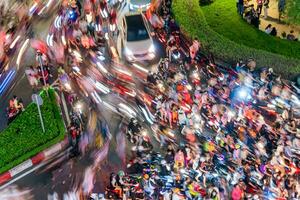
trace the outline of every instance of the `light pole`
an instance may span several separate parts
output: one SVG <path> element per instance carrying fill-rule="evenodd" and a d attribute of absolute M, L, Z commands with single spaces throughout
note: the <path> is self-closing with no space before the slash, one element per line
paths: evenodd
<path fill-rule="evenodd" d="M 43 63 L 42 58 L 42 54 L 40 53 L 39 52 L 37 56 L 39 57 L 38 58 L 39 64 L 41 68 L 43 80 L 44 86 L 46 86 L 46 82 L 44 72 Z"/>
<path fill-rule="evenodd" d="M 41 112 L 40 107 L 43 103 L 43 99 L 37 94 L 33 94 L 32 96 L 32 100 L 37 106 L 39 115 L 40 121 L 42 128 L 43 132 L 45 132 L 45 129 L 43 120 Z"/>

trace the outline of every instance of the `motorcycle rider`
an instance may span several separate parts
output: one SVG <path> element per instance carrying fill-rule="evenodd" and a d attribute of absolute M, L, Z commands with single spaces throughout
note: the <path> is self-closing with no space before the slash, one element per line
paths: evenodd
<path fill-rule="evenodd" d="M 111 173 L 110 176 L 110 183 L 108 187 L 107 188 L 108 190 L 116 195 L 120 198 L 122 197 L 122 188 L 118 185 L 117 180 L 117 175 L 115 173 Z"/>
<path fill-rule="evenodd" d="M 138 137 L 137 139 L 137 135 L 140 131 L 142 127 L 141 126 L 138 122 L 137 119 L 133 118 L 132 118 L 129 123 L 128 126 L 128 130 L 129 138 L 131 142 L 137 141 Z"/>

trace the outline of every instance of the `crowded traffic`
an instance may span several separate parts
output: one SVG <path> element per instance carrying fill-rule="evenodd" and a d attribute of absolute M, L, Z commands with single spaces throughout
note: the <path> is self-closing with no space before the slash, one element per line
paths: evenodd
<path fill-rule="evenodd" d="M 284 79 L 271 68 L 266 68 L 257 65 L 254 58 L 245 58 L 234 65 L 225 64 L 215 59 L 204 50 L 198 38 L 190 38 L 183 33 L 172 12 L 172 0 L 150 1 L 125 1 L 88 0 L 82 1 L 63 1 L 49 30 L 47 41 L 37 48 L 37 61 L 55 63 L 59 68 L 57 84 L 70 100 L 74 111 L 78 108 L 79 112 L 73 112 L 71 122 L 68 127 L 72 149 L 72 159 L 90 151 L 87 146 L 92 137 L 82 134 L 91 127 L 81 116 L 84 112 L 81 106 L 76 107 L 76 102 L 83 101 L 102 116 L 107 112 L 116 114 L 121 120 L 119 134 L 114 138 L 107 127 L 103 128 L 105 132 L 101 147 L 92 152 L 93 163 L 85 169 L 82 181 L 64 194 L 63 199 L 150 199 L 177 200 L 184 199 L 195 200 L 206 199 L 223 200 L 288 199 L 295 200 L 300 198 L 300 160 L 300 82 Z M 125 167 L 116 171 L 105 171 L 109 175 L 108 180 L 102 180 L 109 184 L 99 190 L 95 190 L 96 173 L 105 161 L 113 139 L 117 141 L 116 150 Z M 17 108 L 19 113 L 23 108 L 16 96 L 10 103 L 11 108 Z M 50 85 L 44 80 L 43 73 L 39 76 L 41 84 Z M 56 194 L 47 199 L 60 199 Z"/>

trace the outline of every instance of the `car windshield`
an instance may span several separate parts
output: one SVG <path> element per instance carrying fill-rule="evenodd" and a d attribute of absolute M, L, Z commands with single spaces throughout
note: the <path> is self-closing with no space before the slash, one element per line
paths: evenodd
<path fill-rule="evenodd" d="M 133 16 L 128 16 L 126 17 L 127 29 L 127 41 L 139 41 L 149 39 L 149 36 L 143 20 L 142 17 L 142 15 L 131 15 Z"/>
<path fill-rule="evenodd" d="M 130 3 L 134 5 L 145 5 L 150 4 L 151 1 L 149 0 L 131 0 Z"/>

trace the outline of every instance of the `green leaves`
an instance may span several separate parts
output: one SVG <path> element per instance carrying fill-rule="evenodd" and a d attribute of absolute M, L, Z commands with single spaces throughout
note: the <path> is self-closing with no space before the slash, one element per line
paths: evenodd
<path fill-rule="evenodd" d="M 62 139 L 65 133 L 65 129 L 60 113 L 59 108 L 55 100 L 55 94 L 53 89 L 48 90 L 49 98 L 45 92 L 40 93 L 45 103 L 41 106 L 41 110 L 45 126 L 45 133 L 43 133 L 39 119 L 37 107 L 36 105 L 32 103 L 26 107 L 25 111 L 18 116 L 5 130 L 0 133 L 0 173 L 1 173 L 9 169 L 43 150 L 53 144 L 53 142 L 57 142 L 57 138 Z"/>

